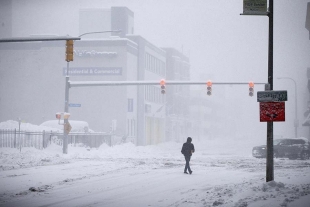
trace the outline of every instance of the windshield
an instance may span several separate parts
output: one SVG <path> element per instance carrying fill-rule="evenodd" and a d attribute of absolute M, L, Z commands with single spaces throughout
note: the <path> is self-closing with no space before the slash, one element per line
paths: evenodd
<path fill-rule="evenodd" d="M 278 139 L 274 140 L 274 141 L 273 145 L 277 145 L 284 139 Z"/>

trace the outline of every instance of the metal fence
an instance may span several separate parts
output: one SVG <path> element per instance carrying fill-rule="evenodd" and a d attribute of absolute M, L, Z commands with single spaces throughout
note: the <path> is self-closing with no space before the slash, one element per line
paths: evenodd
<path fill-rule="evenodd" d="M 53 142 L 54 144 L 62 145 L 63 137 L 63 133 L 48 131 L 37 132 L 21 131 L 15 129 L 13 130 L 0 129 L 0 147 L 20 148 L 25 147 L 34 147 L 38 149 L 44 149 Z M 94 148 L 98 148 L 101 144 L 105 143 L 111 147 L 118 138 L 116 136 L 113 140 L 113 136 L 111 134 L 103 133 L 97 132 L 99 133 L 70 133 L 68 136 L 68 141 L 72 146 L 83 145 L 87 147 Z"/>

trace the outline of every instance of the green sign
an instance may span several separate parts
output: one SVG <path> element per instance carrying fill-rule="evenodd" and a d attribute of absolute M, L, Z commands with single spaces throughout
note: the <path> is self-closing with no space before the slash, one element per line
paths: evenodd
<path fill-rule="evenodd" d="M 287 101 L 287 91 L 258 91 L 257 94 L 257 102 L 278 102 Z"/>
<path fill-rule="evenodd" d="M 254 15 L 266 14 L 267 10 L 267 0 L 243 0 L 243 14 Z"/>

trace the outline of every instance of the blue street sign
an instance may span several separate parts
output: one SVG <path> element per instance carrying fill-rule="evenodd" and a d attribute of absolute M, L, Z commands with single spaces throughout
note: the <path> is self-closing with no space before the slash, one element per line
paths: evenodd
<path fill-rule="evenodd" d="M 69 105 L 67 106 L 72 107 L 81 107 L 81 104 L 69 103 Z"/>

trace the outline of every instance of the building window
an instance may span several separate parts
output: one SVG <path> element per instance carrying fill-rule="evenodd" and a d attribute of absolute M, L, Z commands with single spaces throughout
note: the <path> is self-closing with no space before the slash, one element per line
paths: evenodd
<path fill-rule="evenodd" d="M 127 122 L 127 134 L 129 137 L 133 137 L 137 134 L 135 134 L 136 124 L 135 119 L 128 119 Z"/>
<path fill-rule="evenodd" d="M 161 94 L 161 90 L 160 87 L 151 85 L 146 85 L 145 88 L 145 100 L 149 102 L 158 103 L 162 104 L 162 103 L 166 102 L 164 101 L 165 99 L 165 95 Z"/>
<path fill-rule="evenodd" d="M 147 70 L 156 74 L 160 75 L 165 76 L 166 72 L 166 63 L 151 55 L 147 53 L 145 53 L 145 70 Z"/>
<path fill-rule="evenodd" d="M 133 112 L 133 99 L 128 99 L 128 112 Z"/>

